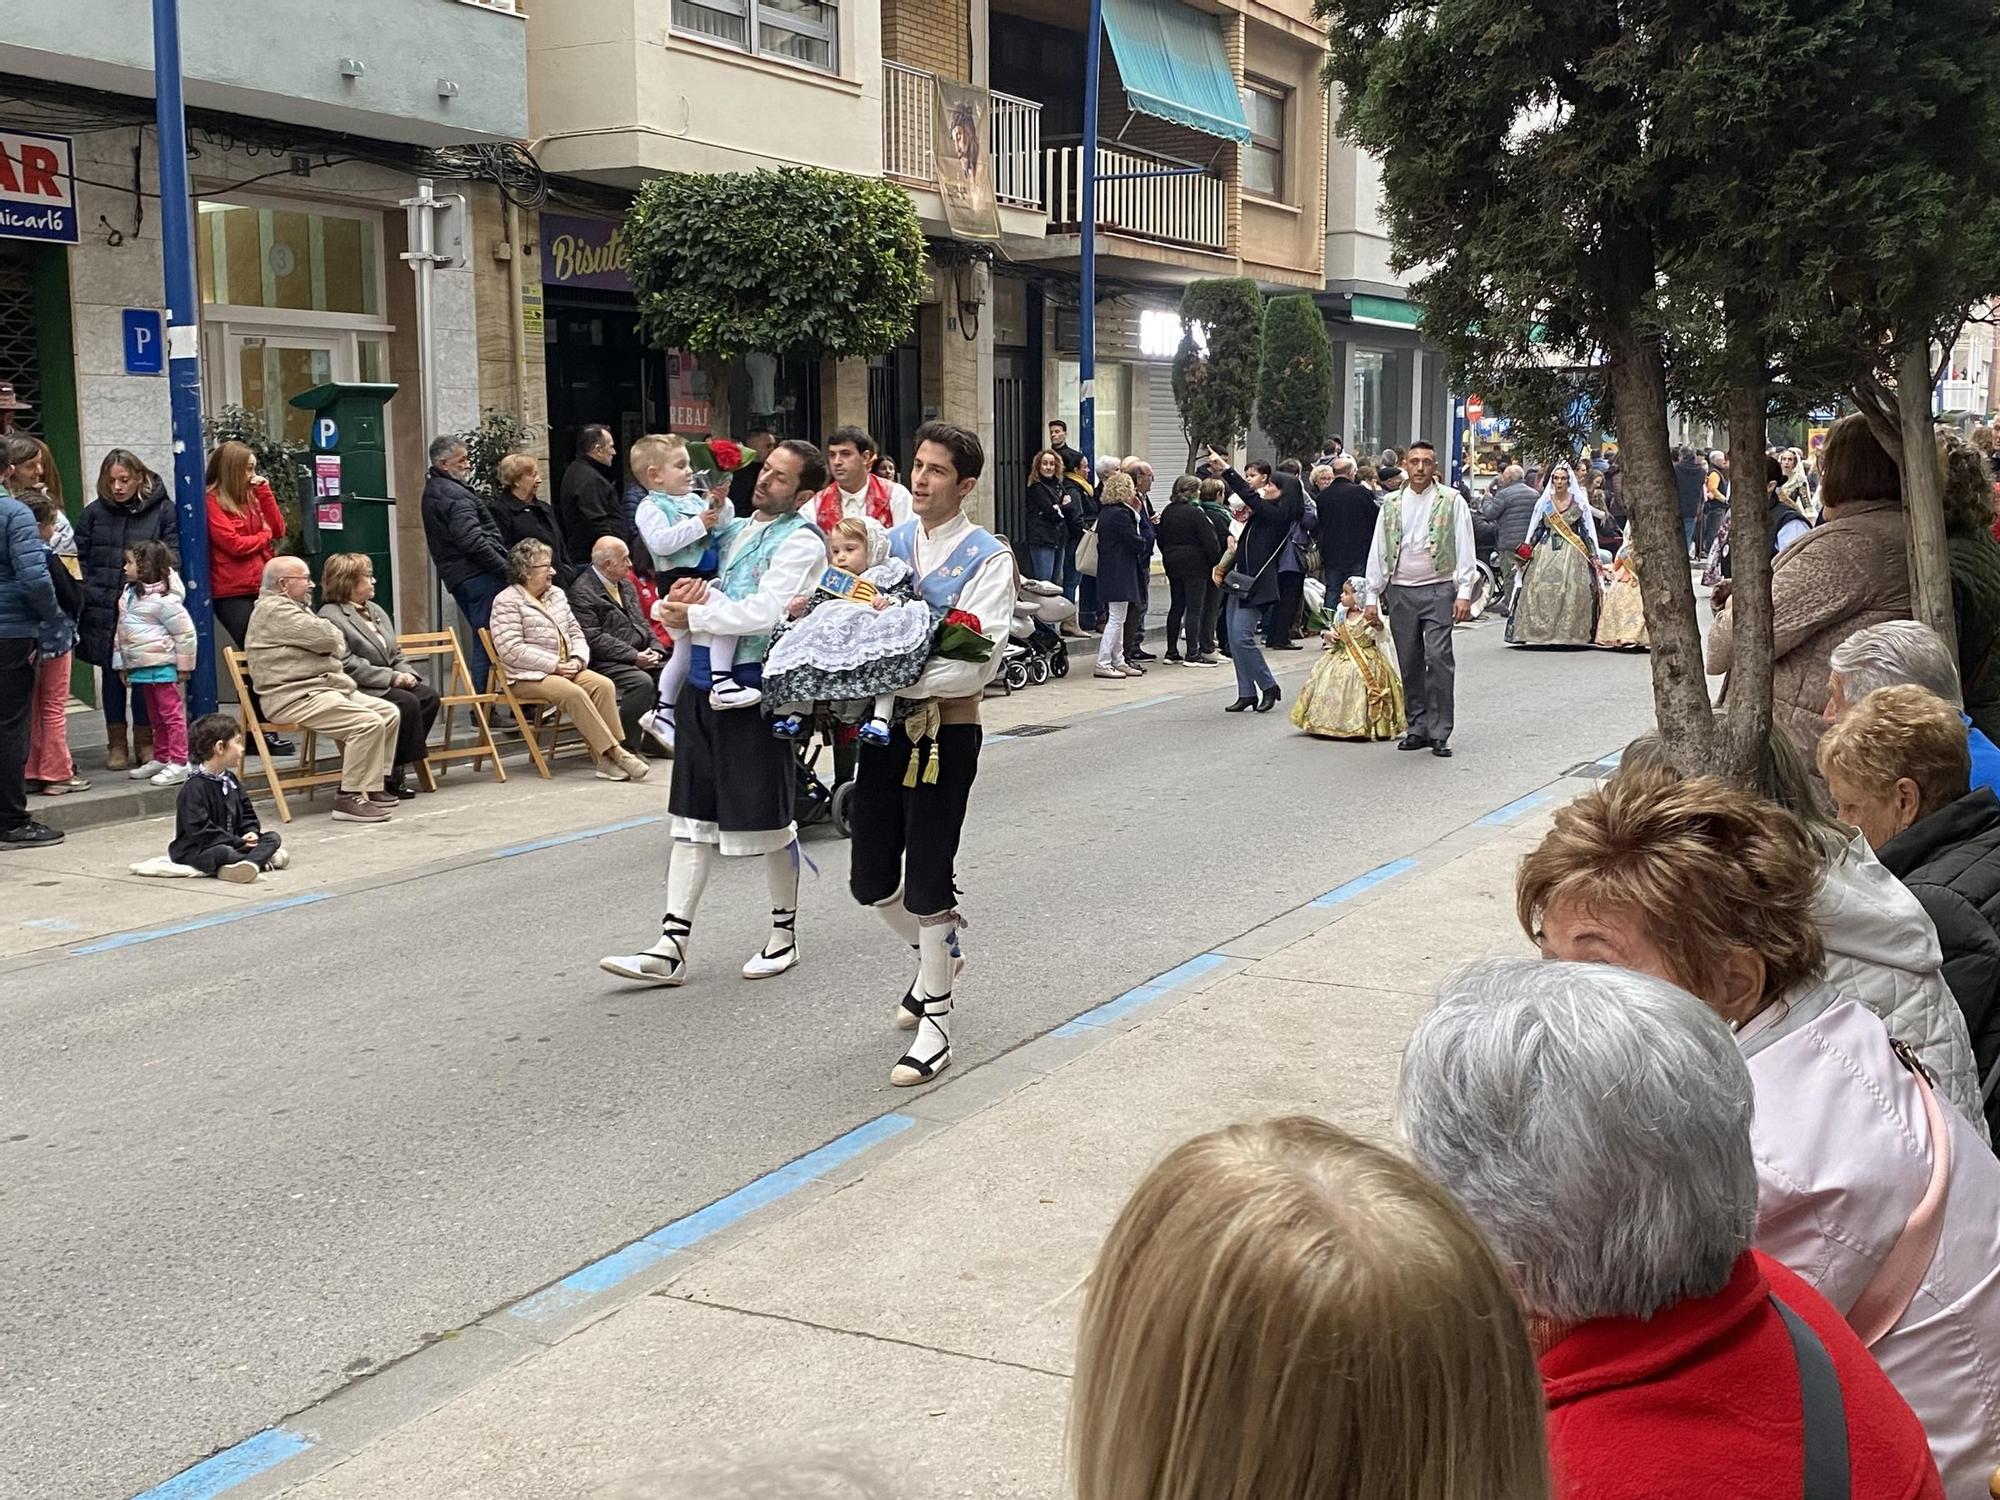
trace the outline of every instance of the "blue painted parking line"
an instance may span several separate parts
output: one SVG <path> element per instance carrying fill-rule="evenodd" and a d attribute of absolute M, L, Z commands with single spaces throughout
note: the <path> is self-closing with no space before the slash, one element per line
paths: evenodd
<path fill-rule="evenodd" d="M 1052 1036 L 1071 1037 L 1086 1034 L 1112 1024 L 1139 1007 L 1166 995 L 1227 962 L 1226 955 L 1212 952 L 1199 955 L 1104 1003 L 1082 1013 L 1054 1029 Z"/>
<path fill-rule="evenodd" d="M 330 891 L 312 891 L 275 901 L 259 903 L 155 928 L 143 929 L 118 934 L 70 949 L 69 957 L 82 957 L 206 929 L 278 911 L 305 906 L 329 899 L 336 893 Z"/>
<path fill-rule="evenodd" d="M 134 1500 L 211 1500 L 313 1447 L 312 1441 L 283 1427 L 267 1429 L 140 1494 Z"/>
<path fill-rule="evenodd" d="M 511 858 L 547 849 L 585 841 L 616 833 L 663 823 L 665 818 L 661 814 L 637 817 L 578 831 L 553 836 L 496 850 L 487 857 L 495 860 Z"/>
<path fill-rule="evenodd" d="M 1477 826 L 1502 826 L 1518 819 L 1527 813 L 1553 800 L 1553 793 L 1544 790 L 1528 794 L 1498 808 L 1477 820 Z"/>
<path fill-rule="evenodd" d="M 1309 905 L 1316 908 L 1332 907 L 1353 900 L 1379 885 L 1417 868 L 1417 860 L 1405 858 L 1375 868 L 1318 897 Z"/>
<path fill-rule="evenodd" d="M 653 1266 L 678 1251 L 690 1247 L 784 1197 L 875 1146 L 907 1130 L 917 1122 L 910 1116 L 892 1113 L 874 1119 L 746 1185 L 740 1189 L 580 1269 L 509 1308 L 511 1315 L 529 1319 L 555 1316 Z"/>

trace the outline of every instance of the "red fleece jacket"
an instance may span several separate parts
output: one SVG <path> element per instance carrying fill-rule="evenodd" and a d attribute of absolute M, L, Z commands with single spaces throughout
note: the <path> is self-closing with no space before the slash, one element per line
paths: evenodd
<path fill-rule="evenodd" d="M 1758 1500 L 1803 1494 L 1803 1408 L 1795 1359 L 1785 1326 L 1769 1298 L 1773 1293 L 1811 1327 L 1827 1348 L 1841 1385 L 1848 1428 L 1852 1500 L 1944 1500 L 1942 1486 L 1918 1420 L 1839 1313 L 1803 1280 L 1762 1254 L 1745 1253 L 1720 1294 L 1679 1304 L 1647 1320 L 1609 1319 L 1583 1324 L 1558 1342 L 1540 1360 L 1548 1406 L 1548 1430 L 1557 1494 L 1567 1500 L 1646 1500 L 1698 1496 L 1705 1500 Z"/>
<path fill-rule="evenodd" d="M 285 537 L 285 520 L 268 483 L 260 478 L 252 488 L 252 501 L 240 515 L 232 513 L 221 504 L 214 488 L 207 490 L 206 500 L 211 556 L 211 595 L 217 598 L 255 596 L 260 592 L 263 566 L 275 555 L 276 544 Z"/>

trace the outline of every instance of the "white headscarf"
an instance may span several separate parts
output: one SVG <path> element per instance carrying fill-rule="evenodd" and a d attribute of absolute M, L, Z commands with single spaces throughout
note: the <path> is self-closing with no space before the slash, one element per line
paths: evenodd
<path fill-rule="evenodd" d="M 1556 508 L 1554 478 L 1558 470 L 1565 473 L 1569 480 L 1569 495 L 1583 523 L 1579 529 L 1594 554 L 1598 546 L 1593 513 L 1587 491 L 1580 487 L 1575 466 L 1564 459 L 1551 465 L 1549 475 L 1531 522 L 1531 535 L 1544 517 L 1552 515 Z"/>

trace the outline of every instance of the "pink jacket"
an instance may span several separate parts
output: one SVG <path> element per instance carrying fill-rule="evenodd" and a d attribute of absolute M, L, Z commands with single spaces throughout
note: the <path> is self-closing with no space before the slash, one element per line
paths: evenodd
<path fill-rule="evenodd" d="M 1755 1087 L 1753 1146 L 1759 1177 L 1759 1220 L 1754 1245 L 1811 1283 L 1844 1315 L 1849 1312 L 1898 1238 L 1929 1180 L 1932 1147 L 1918 1083 L 1898 1062 L 1880 1019 L 1823 985 L 1812 985 L 1750 1022 L 1739 1038 Z M 1923 1422 L 1950 1500 L 1986 1500 L 1988 1475 L 2000 1464 L 2000 1162 L 1955 1109 L 1942 1115 L 1951 1134 L 1951 1162 L 1942 1234 L 1929 1270 L 1901 1320 L 1871 1348 L 1880 1365 Z"/>

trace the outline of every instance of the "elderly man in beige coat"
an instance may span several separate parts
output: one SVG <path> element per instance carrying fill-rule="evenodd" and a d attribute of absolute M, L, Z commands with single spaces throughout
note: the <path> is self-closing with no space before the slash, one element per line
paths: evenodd
<path fill-rule="evenodd" d="M 296 557 L 277 557 L 265 565 L 258 599 L 244 637 L 248 664 L 265 715 L 274 721 L 300 725 L 335 739 L 342 751 L 340 793 L 331 812 L 334 820 L 365 823 L 387 822 L 397 798 L 384 789 L 393 758 L 400 716 L 393 703 L 362 693 L 343 669 L 345 640 L 338 626 L 312 612 L 312 582 L 307 563 Z"/>

